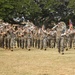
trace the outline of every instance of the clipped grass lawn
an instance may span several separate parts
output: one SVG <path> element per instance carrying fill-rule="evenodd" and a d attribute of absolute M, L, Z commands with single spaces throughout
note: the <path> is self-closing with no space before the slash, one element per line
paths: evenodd
<path fill-rule="evenodd" d="M 68 50 L 70 51 L 65 51 L 65 53 L 66 54 L 62 55 L 57 52 L 57 49 L 52 49 L 48 48 L 47 51 L 36 49 L 31 48 L 33 49 L 30 51 L 23 49 L 24 50 L 20 49 L 14 49 L 14 51 L 12 52 L 9 50 L 5 50 L 1 48 L 0 49 L 0 75 L 75 75 L 75 50 L 73 49 Z"/>

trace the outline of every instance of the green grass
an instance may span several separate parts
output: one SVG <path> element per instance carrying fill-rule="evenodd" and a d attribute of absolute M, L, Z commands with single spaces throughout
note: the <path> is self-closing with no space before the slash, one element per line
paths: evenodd
<path fill-rule="evenodd" d="M 65 53 L 66 54 L 62 55 L 57 52 L 57 49 L 52 49 L 48 48 L 47 51 L 37 49 L 33 49 L 33 47 L 31 51 L 19 49 L 14 49 L 14 51 L 12 52 L 9 50 L 0 49 L 0 75 L 75 75 L 75 50 L 73 49 L 68 50 L 70 51 L 65 51 Z"/>

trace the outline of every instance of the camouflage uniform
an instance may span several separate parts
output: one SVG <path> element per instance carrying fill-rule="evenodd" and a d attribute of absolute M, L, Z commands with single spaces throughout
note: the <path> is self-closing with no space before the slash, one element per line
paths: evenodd
<path fill-rule="evenodd" d="M 51 48 L 51 40 L 50 31 L 51 30 L 47 29 L 47 47 Z"/>
<path fill-rule="evenodd" d="M 68 50 L 68 48 L 72 48 L 73 41 L 74 35 L 72 30 L 68 29 L 67 34 L 67 39 L 66 37 L 67 41 L 67 49 L 65 50 Z"/>
<path fill-rule="evenodd" d="M 11 48 L 11 51 L 13 51 L 13 49 L 16 45 L 16 35 L 14 30 L 12 28 L 10 32 L 11 40 L 10 44 Z"/>
<path fill-rule="evenodd" d="M 59 22 L 58 24 L 54 29 L 56 28 L 57 32 L 56 33 L 56 38 L 58 51 L 60 53 L 61 51 L 63 55 L 64 53 L 64 34 L 66 31 L 66 24 L 63 22 Z"/>
<path fill-rule="evenodd" d="M 21 31 L 22 33 L 21 29 L 18 29 L 16 35 L 17 33 L 17 45 L 19 49 L 21 46 Z"/>

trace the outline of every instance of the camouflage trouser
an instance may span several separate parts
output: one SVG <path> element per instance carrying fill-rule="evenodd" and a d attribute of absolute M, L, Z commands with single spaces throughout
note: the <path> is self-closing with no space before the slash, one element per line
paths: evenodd
<path fill-rule="evenodd" d="M 16 46 L 16 42 L 15 37 L 13 38 L 11 38 L 11 43 L 10 41 L 11 49 L 12 49 Z"/>
<path fill-rule="evenodd" d="M 37 39 L 34 39 L 34 47 L 38 48 L 37 47 Z"/>
<path fill-rule="evenodd" d="M 70 40 L 69 36 L 66 36 L 65 39 L 64 43 L 65 42 L 64 44 L 67 50 L 69 46 L 70 48 Z"/>
<path fill-rule="evenodd" d="M 17 37 L 17 46 L 20 47 L 21 47 L 21 38 L 19 37 Z"/>
<path fill-rule="evenodd" d="M 51 42 L 51 48 L 54 48 L 56 43 L 56 38 L 52 37 Z"/>
<path fill-rule="evenodd" d="M 0 35 L 0 47 L 2 47 L 2 37 Z"/>
<path fill-rule="evenodd" d="M 27 38 L 27 48 L 30 49 L 31 45 L 31 39 L 29 38 Z"/>
<path fill-rule="evenodd" d="M 75 35 L 73 38 L 73 46 L 75 50 Z"/>
<path fill-rule="evenodd" d="M 47 39 L 47 46 L 51 48 L 51 39 Z"/>
<path fill-rule="evenodd" d="M 0 37 L 0 47 L 3 48 L 4 48 L 4 37 Z"/>
<path fill-rule="evenodd" d="M 6 38 L 4 39 L 5 43 L 6 49 L 10 49 L 10 46 L 11 38 Z"/>
<path fill-rule="evenodd" d="M 54 42 L 54 38 L 52 38 L 51 41 L 51 48 L 53 48 Z"/>
<path fill-rule="evenodd" d="M 46 49 L 47 47 L 47 38 L 44 38 L 43 41 L 43 48 Z"/>
<path fill-rule="evenodd" d="M 21 42 L 21 46 L 20 46 L 23 50 L 24 48 L 24 37 L 21 37 L 20 44 Z"/>
<path fill-rule="evenodd" d="M 34 38 L 31 38 L 31 46 L 34 47 Z"/>
<path fill-rule="evenodd" d="M 72 48 L 73 42 L 73 36 L 69 36 L 69 48 Z"/>
<path fill-rule="evenodd" d="M 40 42 L 40 49 L 43 49 L 43 39 L 41 39 Z"/>
<path fill-rule="evenodd" d="M 72 40 L 69 36 L 68 40 L 67 47 L 72 48 Z"/>
<path fill-rule="evenodd" d="M 67 45 L 67 37 L 65 35 L 64 40 L 64 46 L 66 49 Z"/>
<path fill-rule="evenodd" d="M 64 46 L 66 49 L 67 51 L 68 47 L 70 47 L 70 40 L 69 36 L 65 36 L 64 39 Z"/>
<path fill-rule="evenodd" d="M 55 49 L 56 43 L 56 37 L 54 35 L 53 40 L 53 46 Z"/>
<path fill-rule="evenodd" d="M 75 49 L 75 39 L 73 39 L 73 46 Z"/>
<path fill-rule="evenodd" d="M 72 48 L 73 38 L 69 36 L 67 39 L 67 47 Z"/>
<path fill-rule="evenodd" d="M 56 39 L 57 43 L 58 52 L 60 52 L 60 51 L 64 52 L 64 37 L 59 37 Z"/>
<path fill-rule="evenodd" d="M 27 48 L 27 38 L 24 38 L 24 48 L 28 49 Z"/>
<path fill-rule="evenodd" d="M 37 39 L 37 47 L 39 50 L 40 46 L 40 39 Z"/>

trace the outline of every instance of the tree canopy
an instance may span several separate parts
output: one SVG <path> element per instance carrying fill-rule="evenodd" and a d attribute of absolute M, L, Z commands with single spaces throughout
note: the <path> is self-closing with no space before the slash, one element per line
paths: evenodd
<path fill-rule="evenodd" d="M 4 20 L 4 21 L 11 22 L 12 22 L 12 19 L 17 17 L 21 18 L 22 16 L 26 17 L 24 18 L 27 19 L 31 21 L 36 25 L 39 25 L 51 23 L 53 21 L 57 22 L 61 20 L 65 21 L 66 22 L 69 20 L 67 19 L 72 19 L 74 23 L 75 21 L 75 0 L 0 0 L 0 18 Z"/>

